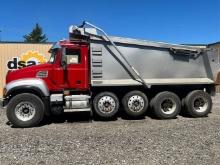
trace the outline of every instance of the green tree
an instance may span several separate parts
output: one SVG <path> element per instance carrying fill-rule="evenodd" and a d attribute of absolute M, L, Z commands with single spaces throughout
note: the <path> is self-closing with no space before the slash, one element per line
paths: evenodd
<path fill-rule="evenodd" d="M 32 31 L 33 32 L 31 32 L 28 34 L 23 36 L 24 40 L 24 42 L 39 43 L 45 43 L 48 39 L 44 33 L 43 35 L 43 31 L 41 27 L 40 27 L 38 23 L 37 22 L 35 26 Z"/>

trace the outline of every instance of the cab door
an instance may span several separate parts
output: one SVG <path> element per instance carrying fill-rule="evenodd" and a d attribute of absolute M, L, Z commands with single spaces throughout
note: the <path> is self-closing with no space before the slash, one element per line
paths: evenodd
<path fill-rule="evenodd" d="M 65 77 L 66 77 L 67 88 L 75 90 L 88 90 L 88 83 L 89 79 L 88 72 L 88 47 L 86 46 L 81 46 L 77 47 L 66 47 L 64 52 L 65 52 L 66 69 L 66 73 Z"/>

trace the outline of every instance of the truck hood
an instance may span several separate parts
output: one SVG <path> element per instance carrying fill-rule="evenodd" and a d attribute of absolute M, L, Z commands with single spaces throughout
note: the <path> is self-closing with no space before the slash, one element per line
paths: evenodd
<path fill-rule="evenodd" d="M 47 70 L 51 69 L 52 65 L 53 64 L 47 63 L 44 64 L 34 65 L 26 67 L 16 70 L 8 71 L 7 75 L 6 76 L 6 83 L 8 83 L 14 80 L 26 78 L 35 78 L 38 71 L 49 71 Z"/>

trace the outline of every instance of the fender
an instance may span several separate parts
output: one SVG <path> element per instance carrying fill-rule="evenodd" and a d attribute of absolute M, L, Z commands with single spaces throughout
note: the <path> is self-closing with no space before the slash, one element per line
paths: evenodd
<path fill-rule="evenodd" d="M 43 102 L 44 102 L 45 108 L 45 115 L 48 116 L 50 115 L 50 100 L 49 98 L 50 94 L 48 89 L 46 85 L 42 79 L 34 78 L 29 78 L 25 79 L 21 79 L 13 81 L 9 83 L 5 86 L 5 91 L 3 101 L 3 106 L 6 106 L 9 100 L 8 98 L 9 98 L 12 93 L 20 90 L 20 91 L 24 90 L 25 91 L 27 90 L 37 92 L 40 96 L 41 97 Z"/>
<path fill-rule="evenodd" d="M 39 94 L 43 97 L 48 97 L 50 95 L 49 92 L 49 91 L 46 85 L 42 79 L 34 78 L 29 78 L 25 79 L 21 79 L 13 81 L 9 83 L 5 86 L 5 90 L 4 97 L 7 97 L 8 96 L 13 92 L 17 90 L 26 89 L 31 89 L 36 91 L 40 93 Z"/>

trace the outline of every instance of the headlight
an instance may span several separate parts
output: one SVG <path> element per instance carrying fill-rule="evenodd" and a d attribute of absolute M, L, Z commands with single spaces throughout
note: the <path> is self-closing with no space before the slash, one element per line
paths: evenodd
<path fill-rule="evenodd" d="M 48 71 L 38 71 L 36 75 L 37 78 L 44 78 L 48 77 Z"/>

